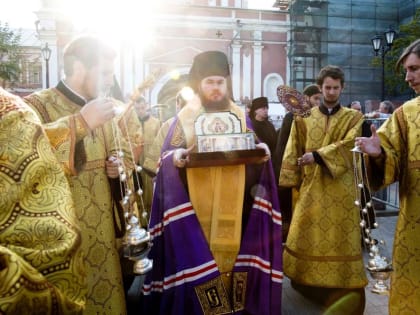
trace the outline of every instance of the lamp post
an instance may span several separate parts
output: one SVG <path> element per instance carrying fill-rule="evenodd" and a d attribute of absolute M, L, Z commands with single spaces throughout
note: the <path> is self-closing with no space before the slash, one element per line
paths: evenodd
<path fill-rule="evenodd" d="M 371 39 L 372 43 L 373 49 L 375 53 L 375 56 L 378 56 L 380 51 L 380 53 L 382 61 L 382 80 L 381 101 L 385 100 L 384 99 L 385 89 L 385 57 L 386 53 L 390 51 L 395 37 L 396 32 L 391 28 L 389 28 L 385 33 L 384 31 L 384 36 L 376 35 Z M 382 44 L 383 37 L 385 38 L 385 42 L 383 43 Z"/>
<path fill-rule="evenodd" d="M 46 88 L 49 88 L 49 61 L 51 54 L 51 50 L 48 46 L 48 43 L 45 43 L 45 46 L 41 49 L 42 55 L 45 61 L 46 65 Z"/>

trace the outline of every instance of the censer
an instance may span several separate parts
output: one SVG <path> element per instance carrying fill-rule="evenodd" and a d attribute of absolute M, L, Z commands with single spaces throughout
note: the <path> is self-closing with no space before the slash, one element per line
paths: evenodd
<path fill-rule="evenodd" d="M 133 272 L 140 275 L 144 274 L 151 270 L 153 266 L 153 264 L 151 260 L 147 258 L 149 252 L 151 247 L 150 238 L 150 234 L 144 228 L 140 227 L 137 217 L 135 215 L 131 215 L 126 226 L 126 232 L 123 243 L 124 249 L 124 257 L 134 261 Z"/>
<path fill-rule="evenodd" d="M 117 156 L 121 162 L 118 171 L 119 173 L 120 191 L 122 197 L 120 202 L 124 211 L 125 229 L 125 233 L 123 239 L 123 251 L 124 257 L 134 262 L 133 267 L 134 274 L 143 275 L 150 271 L 153 266 L 153 262 L 147 256 L 152 246 L 150 233 L 142 227 L 138 216 L 141 214 L 146 221 L 148 215 L 143 203 L 143 191 L 140 186 L 134 194 L 134 182 L 130 179 L 130 175 L 132 168 L 127 167 L 124 161 L 124 155 L 121 144 L 119 140 L 123 136 L 118 132 L 120 131 L 112 120 L 112 128 L 113 136 L 118 148 Z M 158 70 L 147 77 L 135 90 L 130 100 L 133 101 L 145 90 L 153 85 L 161 71 Z M 142 167 L 136 163 L 131 142 L 128 141 L 130 152 L 131 152 L 130 161 L 134 167 L 133 175 L 138 184 L 140 183 L 139 174 L 142 170 Z M 127 123 L 123 114 L 126 109 L 123 105 L 114 107 L 115 115 L 121 116 L 125 129 L 128 130 Z M 140 214 L 138 207 L 140 202 Z"/>
<path fill-rule="evenodd" d="M 119 130 L 112 121 L 113 136 L 118 148 L 116 154 L 120 164 L 118 168 L 121 194 L 122 197 L 120 202 L 124 211 L 125 229 L 125 233 L 123 239 L 123 251 L 124 257 L 134 262 L 133 267 L 134 274 L 142 275 L 148 272 L 152 269 L 153 263 L 147 256 L 151 248 L 150 233 L 143 228 L 140 223 L 138 217 L 140 213 L 144 216 L 148 216 L 144 208 L 143 197 L 143 190 L 140 188 L 133 194 L 134 184 L 130 178 L 131 168 L 127 167 L 126 162 L 124 162 L 124 154 L 119 140 L 122 136 L 118 134 Z M 142 171 L 141 166 L 136 164 L 131 143 L 129 140 L 129 147 L 131 154 L 130 161 L 134 167 L 135 171 L 133 173 L 136 178 L 139 183 L 138 173 Z M 123 106 L 116 106 L 114 109 L 116 115 L 121 115 L 124 111 Z M 126 128 L 128 130 L 124 115 L 122 118 Z M 140 202 L 141 208 L 139 214 L 138 201 Z"/>
<path fill-rule="evenodd" d="M 124 159 L 124 154 L 121 143 L 122 135 L 120 129 L 115 126 L 116 122 L 112 119 L 112 131 L 114 140 L 117 146 L 116 156 L 120 164 L 118 168 L 121 200 L 120 203 L 124 211 L 125 229 L 125 233 L 123 237 L 123 253 L 124 257 L 133 262 L 133 270 L 134 274 L 142 275 L 150 271 L 153 266 L 153 262 L 147 256 L 152 246 L 150 233 L 143 228 L 139 220 L 140 213 L 144 220 L 147 219 L 148 214 L 144 207 L 143 196 L 143 191 L 140 186 L 133 194 L 134 188 L 134 183 L 130 175 L 132 173 L 138 183 L 140 183 L 139 174 L 142 170 L 142 167 L 136 163 L 133 148 L 130 140 L 128 139 L 129 150 L 130 154 L 129 161 Z M 145 90 L 153 85 L 162 70 L 158 70 L 148 76 L 135 90 L 130 100 L 133 101 Z M 114 110 L 115 115 L 121 117 L 125 129 L 128 130 L 126 119 L 123 113 L 127 110 L 125 105 L 115 105 Z M 127 163 L 134 165 L 134 173 L 132 167 L 128 167 Z M 111 91 L 108 91 L 107 97 L 112 95 Z M 140 212 L 138 208 L 140 202 Z"/>
<path fill-rule="evenodd" d="M 386 248 L 386 243 L 382 238 L 375 239 L 372 234 L 372 228 L 379 230 L 379 226 L 376 220 L 376 215 L 369 185 L 367 174 L 367 170 L 365 166 L 363 153 L 357 145 L 352 150 L 353 159 L 354 177 L 355 193 L 356 197 L 355 204 L 359 209 L 361 218 L 360 225 L 362 233 L 362 242 L 369 252 L 369 259 L 366 267 L 375 282 L 371 291 L 378 294 L 389 294 L 389 288 L 386 283 L 389 278 L 392 271 L 392 265 L 389 258 L 383 255 L 382 253 Z"/>

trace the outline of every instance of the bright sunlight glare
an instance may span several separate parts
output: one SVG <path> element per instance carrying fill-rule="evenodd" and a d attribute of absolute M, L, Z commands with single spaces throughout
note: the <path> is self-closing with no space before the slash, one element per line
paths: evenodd
<path fill-rule="evenodd" d="M 191 87 L 186 86 L 182 88 L 180 92 L 182 97 L 187 101 L 192 99 L 193 98 L 195 94 Z"/>
<path fill-rule="evenodd" d="M 159 1 L 146 1 L 124 0 L 114 1 L 92 0 L 75 0 L 63 2 L 63 10 L 79 31 L 94 33 L 99 36 L 105 38 L 110 42 L 115 44 L 120 42 L 129 43 L 135 47 L 141 48 L 150 43 L 153 38 L 153 18 L 154 14 L 159 8 Z"/>
<path fill-rule="evenodd" d="M 128 31 L 125 29 L 121 32 L 122 26 L 127 27 L 137 33 L 135 30 L 146 25 L 142 19 L 144 16 L 146 21 L 150 20 L 152 16 L 150 13 L 160 0 L 117 0 L 119 1 L 111 0 L 102 1 L 96 0 L 75 0 L 71 1 L 57 1 L 57 4 L 64 4 L 65 10 L 70 11 L 69 17 L 78 21 L 80 27 L 90 25 L 95 25 L 95 21 L 99 19 L 103 22 L 98 25 L 106 24 L 107 28 L 114 28 L 120 30 L 119 35 Z M 8 22 L 12 28 L 34 28 L 34 24 L 37 18 L 35 12 L 41 8 L 41 0 L 1 0 L 3 5 L 0 11 L 0 21 L 4 23 Z M 248 0 L 248 8 L 253 9 L 258 9 L 273 10 L 273 5 L 276 0 Z M 105 14 L 109 17 L 106 21 L 102 16 Z M 112 33 L 118 33 L 116 30 Z"/>

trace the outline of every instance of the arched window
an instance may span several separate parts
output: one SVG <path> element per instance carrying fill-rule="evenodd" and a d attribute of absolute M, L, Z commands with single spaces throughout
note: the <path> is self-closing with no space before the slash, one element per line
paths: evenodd
<path fill-rule="evenodd" d="M 269 103 L 270 102 L 278 102 L 277 91 L 277 87 L 284 84 L 284 80 L 283 79 L 279 74 L 275 73 L 270 73 L 264 78 L 263 89 L 263 95 L 268 98 Z"/>

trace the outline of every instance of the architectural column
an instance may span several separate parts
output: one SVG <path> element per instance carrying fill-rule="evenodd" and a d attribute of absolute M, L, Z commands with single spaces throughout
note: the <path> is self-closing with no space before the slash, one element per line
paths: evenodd
<path fill-rule="evenodd" d="M 129 97 L 133 94 L 135 90 L 145 79 L 143 63 L 144 64 L 143 51 L 137 47 L 132 45 L 128 42 L 122 42 L 120 46 L 119 55 L 116 59 L 115 72 L 116 77 L 120 84 L 123 95 L 125 98 Z"/>
<path fill-rule="evenodd" d="M 144 51 L 142 48 L 136 47 L 134 50 L 134 57 L 133 55 L 134 61 L 134 70 L 133 68 L 134 74 L 134 79 L 135 85 L 136 87 L 143 82 L 144 82 L 145 78 L 144 59 Z"/>
<path fill-rule="evenodd" d="M 253 57 L 254 55 L 253 64 L 253 98 L 259 97 L 263 95 L 261 95 L 262 75 L 262 50 L 264 46 L 260 43 L 254 42 L 253 49 Z"/>
<path fill-rule="evenodd" d="M 247 46 L 243 49 L 244 51 L 242 58 L 243 58 L 242 73 L 243 78 L 242 79 L 242 96 L 243 98 L 247 97 L 252 100 L 251 95 L 251 74 L 252 76 L 251 68 L 251 64 L 252 56 L 251 58 L 250 48 Z"/>
<path fill-rule="evenodd" d="M 240 99 L 241 75 L 241 49 L 242 45 L 237 42 L 235 42 L 231 44 L 232 52 L 232 72 L 231 74 L 232 78 L 232 82 L 233 98 L 236 102 Z"/>

